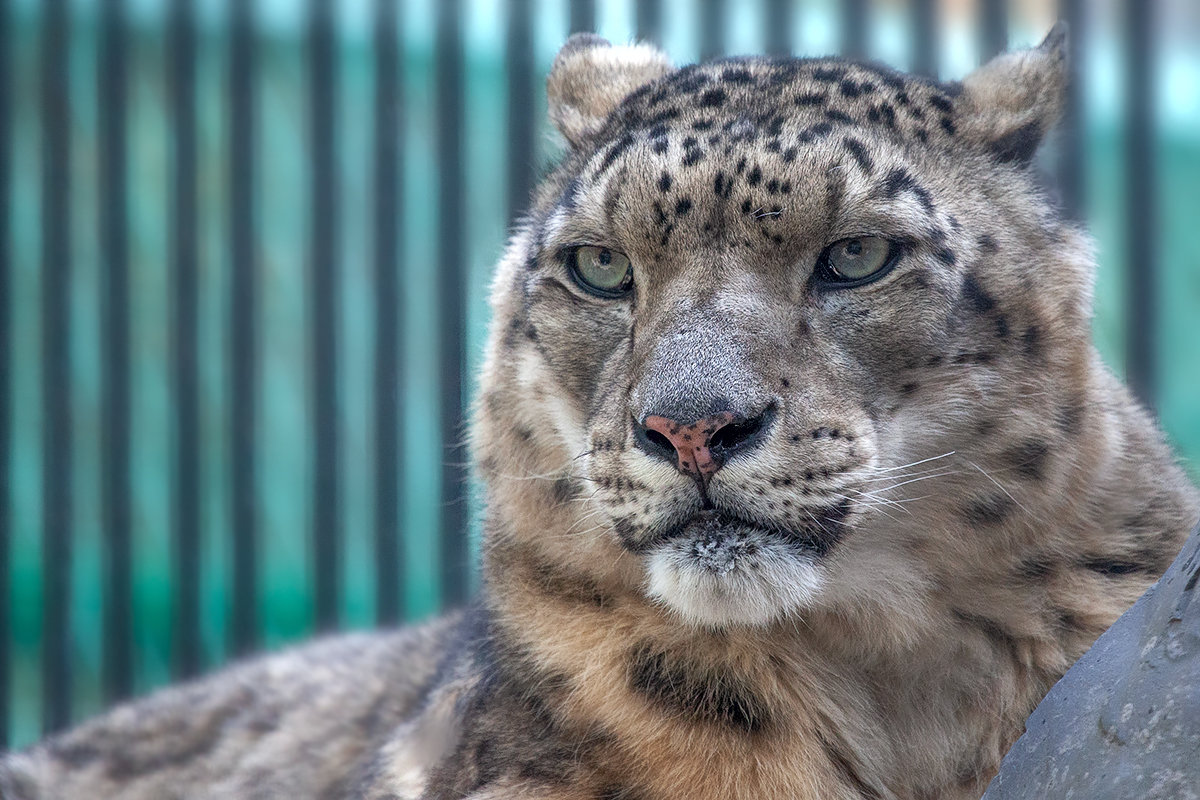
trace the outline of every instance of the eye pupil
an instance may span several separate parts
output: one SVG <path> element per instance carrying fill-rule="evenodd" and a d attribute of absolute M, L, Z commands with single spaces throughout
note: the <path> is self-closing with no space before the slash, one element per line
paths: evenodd
<path fill-rule="evenodd" d="M 853 239 L 846 243 L 845 248 L 846 253 L 851 256 L 857 256 L 862 254 L 863 246 L 861 239 Z"/>
<path fill-rule="evenodd" d="M 603 266 L 609 266 L 612 262 L 612 254 L 610 250 L 606 249 L 601 249 L 597 257 L 598 263 Z"/>

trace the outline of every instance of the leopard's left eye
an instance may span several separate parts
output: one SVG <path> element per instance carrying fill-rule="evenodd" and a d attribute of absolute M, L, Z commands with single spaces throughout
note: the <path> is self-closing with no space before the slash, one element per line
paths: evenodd
<path fill-rule="evenodd" d="M 620 252 L 607 248 L 595 246 L 578 246 L 567 253 L 567 263 L 569 272 L 574 281 L 583 289 L 594 295 L 606 298 L 614 298 L 623 296 L 633 288 L 633 269 L 629 258 Z"/>
<path fill-rule="evenodd" d="M 881 276 L 894 261 L 897 249 L 892 242 L 881 237 L 863 236 L 840 240 L 827 247 L 818 260 L 818 277 L 827 284 L 849 286 L 862 284 Z"/>

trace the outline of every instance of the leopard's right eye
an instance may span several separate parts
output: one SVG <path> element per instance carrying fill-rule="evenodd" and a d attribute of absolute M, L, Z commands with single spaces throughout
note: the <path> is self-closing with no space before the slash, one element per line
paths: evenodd
<path fill-rule="evenodd" d="M 599 297 L 608 298 L 617 298 L 626 295 L 633 287 L 633 269 L 629 258 L 620 252 L 607 248 L 595 246 L 580 246 L 571 249 L 566 256 L 568 270 L 573 280 L 584 290 Z"/>

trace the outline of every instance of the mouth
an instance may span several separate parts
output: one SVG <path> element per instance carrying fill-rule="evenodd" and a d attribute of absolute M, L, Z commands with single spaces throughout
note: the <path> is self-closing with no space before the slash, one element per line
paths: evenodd
<path fill-rule="evenodd" d="M 693 625 L 711 629 L 742 626 L 762 626 L 800 612 L 813 604 L 825 585 L 821 560 L 836 544 L 847 528 L 845 521 L 851 510 L 848 500 L 825 506 L 815 506 L 807 510 L 804 523 L 783 525 L 752 521 L 722 510 L 702 509 L 661 534 L 646 545 L 647 595 Z"/>
<path fill-rule="evenodd" d="M 742 558 L 755 556 L 764 540 L 778 542 L 811 557 L 823 557 L 839 541 L 844 531 L 846 518 L 850 512 L 850 501 L 844 500 L 824 507 L 815 507 L 809 511 L 803 524 L 778 525 L 747 520 L 724 511 L 713 509 L 701 510 L 657 536 L 651 546 L 688 541 L 690 551 L 698 565 L 718 574 L 726 574 Z"/>

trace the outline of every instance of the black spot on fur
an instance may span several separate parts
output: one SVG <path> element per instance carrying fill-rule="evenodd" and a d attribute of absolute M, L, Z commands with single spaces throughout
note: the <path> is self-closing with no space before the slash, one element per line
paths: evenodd
<path fill-rule="evenodd" d="M 941 95 L 934 94 L 929 97 L 929 104 L 936 109 L 944 113 L 950 112 L 952 108 L 952 103 L 950 99 Z"/>
<path fill-rule="evenodd" d="M 823 138 L 829 135 L 833 129 L 833 125 L 827 121 L 822 121 L 811 126 L 801 131 L 798 135 L 798 140 L 803 144 L 808 144 Z"/>
<path fill-rule="evenodd" d="M 827 109 L 825 113 L 826 118 L 831 121 L 843 124 L 853 124 L 853 118 L 848 114 L 840 110 L 834 109 Z"/>
<path fill-rule="evenodd" d="M 754 734 L 762 731 L 769 721 L 766 705 L 736 674 L 690 662 L 687 658 L 664 652 L 654 644 L 647 642 L 636 646 L 629 654 L 629 683 L 631 691 L 645 698 L 666 713 L 695 722 L 733 729 L 746 734 Z"/>
<path fill-rule="evenodd" d="M 1022 345 L 1026 356 L 1030 358 L 1036 358 L 1040 356 L 1041 352 L 1041 332 L 1039 326 L 1035 325 L 1031 325 L 1022 336 Z"/>
<path fill-rule="evenodd" d="M 814 80 L 822 82 L 840 82 L 847 72 L 844 68 L 823 66 L 815 68 L 812 74 Z"/>
<path fill-rule="evenodd" d="M 901 167 L 896 167 L 889 171 L 880 187 L 880 192 L 886 199 L 895 199 L 902 191 L 908 191 L 914 194 L 923 207 L 928 211 L 933 211 L 932 199 L 929 192 L 917 182 L 907 170 Z"/>
<path fill-rule="evenodd" d="M 798 96 L 795 100 L 796 105 L 804 107 L 824 105 L 828 99 L 827 95 L 823 93 L 813 92 L 807 92 Z"/>
<path fill-rule="evenodd" d="M 859 775 L 859 770 L 855 765 L 847 750 L 837 744 L 830 738 L 818 731 L 817 736 L 828 759 L 842 782 L 849 787 L 860 797 L 864 800 L 881 800 L 882 795 Z"/>
<path fill-rule="evenodd" d="M 700 96 L 699 103 L 701 107 L 713 108 L 722 106 L 727 98 L 727 94 L 724 89 L 719 87 L 707 90 Z"/>
<path fill-rule="evenodd" d="M 759 166 L 755 165 L 750 171 L 747 176 L 747 181 L 750 186 L 756 186 L 762 181 L 762 172 Z"/>
<path fill-rule="evenodd" d="M 692 202 L 689 198 L 683 197 L 676 203 L 675 212 L 678 216 L 684 216 L 692 209 Z"/>
<path fill-rule="evenodd" d="M 725 69 L 722 74 L 722 80 L 732 83 L 739 84 L 749 84 L 754 82 L 754 78 L 751 72 L 744 68 Z"/>
<path fill-rule="evenodd" d="M 1028 439 L 1002 452 L 1001 458 L 1020 476 L 1033 480 L 1039 480 L 1043 477 L 1045 464 L 1050 451 L 1049 447 L 1046 442 L 1040 439 Z"/>
<path fill-rule="evenodd" d="M 948 135 L 953 136 L 956 132 L 956 126 L 952 119 L 948 116 L 942 116 L 939 123 L 942 128 Z"/>
<path fill-rule="evenodd" d="M 978 245 L 982 253 L 991 254 L 998 251 L 998 245 L 994 237 L 989 234 L 983 234 L 978 239 Z"/>
<path fill-rule="evenodd" d="M 995 327 L 996 338 L 1003 340 L 1008 338 L 1010 331 L 1007 316 L 1001 315 L 996 318 Z"/>
<path fill-rule="evenodd" d="M 956 263 L 956 256 L 953 250 L 947 247 L 936 248 L 934 252 L 935 257 L 944 264 L 948 266 L 954 266 Z"/>
<path fill-rule="evenodd" d="M 692 166 L 704 158 L 704 151 L 699 149 L 688 149 L 685 153 L 682 163 L 685 166 Z"/>
<path fill-rule="evenodd" d="M 1002 523 L 1010 514 L 1014 507 L 1014 502 L 1005 494 L 995 494 L 974 499 L 963 509 L 963 513 L 969 523 L 975 526 L 993 526 Z"/>
<path fill-rule="evenodd" d="M 857 139 L 848 136 L 843 139 L 844 145 L 854 159 L 863 171 L 869 176 L 873 174 L 874 168 L 873 160 L 867 150 L 865 145 Z"/>
<path fill-rule="evenodd" d="M 1081 430 L 1083 417 L 1085 410 L 1081 400 L 1076 398 L 1060 407 L 1055 414 L 1055 423 L 1057 428 L 1067 436 L 1077 436 Z"/>
<path fill-rule="evenodd" d="M 980 314 L 984 314 L 994 309 L 996 304 L 994 298 L 979 283 L 973 274 L 969 273 L 964 276 L 961 288 L 961 294 L 964 300 L 969 301 L 973 309 Z"/>
<path fill-rule="evenodd" d="M 991 151 L 1000 163 L 1015 163 L 1024 164 L 1031 161 L 1041 141 L 1042 135 L 1041 125 L 1036 121 L 1032 121 L 1004 135 L 991 143 Z"/>
<path fill-rule="evenodd" d="M 663 193 L 665 193 L 669 191 L 672 185 L 672 179 L 670 174 L 666 172 L 663 172 L 658 183 L 659 190 Z"/>
<path fill-rule="evenodd" d="M 969 627 L 975 628 L 983 633 L 999 648 L 1010 654 L 1015 654 L 1017 645 L 1016 637 L 995 620 L 979 615 L 952 608 L 952 614 L 961 622 Z"/>
<path fill-rule="evenodd" d="M 902 385 L 900 390 L 902 395 L 909 396 L 915 393 L 920 385 L 914 382 L 909 382 Z"/>
<path fill-rule="evenodd" d="M 564 503 L 574 498 L 579 494 L 580 486 L 577 482 L 568 477 L 562 477 L 554 481 L 552 488 L 555 501 L 560 504 Z"/>
<path fill-rule="evenodd" d="M 1109 557 L 1096 557 L 1085 559 L 1079 563 L 1082 568 L 1110 577 L 1117 577 L 1131 574 L 1146 573 L 1152 575 L 1156 573 L 1150 565 L 1144 563 Z"/>
<path fill-rule="evenodd" d="M 1032 557 L 1020 562 L 1017 566 L 1017 573 L 1021 578 L 1031 580 L 1040 580 L 1045 578 L 1054 573 L 1058 566 L 1056 562 L 1045 557 Z"/>
<path fill-rule="evenodd" d="M 598 175 L 607 171 L 618 157 L 634 144 L 634 138 L 631 133 L 626 133 L 612 145 L 599 166 Z"/>

